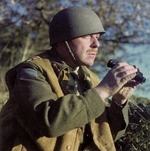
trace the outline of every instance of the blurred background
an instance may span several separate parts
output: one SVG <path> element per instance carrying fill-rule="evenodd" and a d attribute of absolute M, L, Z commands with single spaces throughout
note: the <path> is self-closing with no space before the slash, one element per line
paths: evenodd
<path fill-rule="evenodd" d="M 109 70 L 106 65 L 109 59 L 114 59 L 120 61 L 125 61 L 140 68 L 140 70 L 147 79 L 145 83 L 141 85 L 140 84 L 131 98 L 131 102 L 134 104 L 138 104 L 140 103 L 144 104 L 144 109 L 138 105 L 138 109 L 142 116 L 139 116 L 139 122 L 144 117 L 143 113 L 148 113 L 149 120 L 150 116 L 150 111 L 149 107 L 146 108 L 145 106 L 150 103 L 150 56 L 150 0 L 125 0 L 127 1 L 119 0 L 1 0 L 0 3 L 0 109 L 8 98 L 8 92 L 7 87 L 5 83 L 5 73 L 11 68 L 30 57 L 45 50 L 50 49 L 49 42 L 49 33 L 48 26 L 50 21 L 54 15 L 59 11 L 67 7 L 72 6 L 84 6 L 90 8 L 97 13 L 99 17 L 100 17 L 106 31 L 106 33 L 102 36 L 100 40 L 101 46 L 95 62 L 95 64 L 91 69 L 96 72 L 101 79 L 106 73 Z M 133 142 L 133 140 L 130 140 L 133 145 L 130 149 L 126 147 L 128 151 L 135 149 L 139 151 L 144 151 L 150 147 L 150 135 L 148 130 L 147 137 L 148 135 L 148 140 L 146 148 L 138 148 Z M 150 129 L 150 123 L 148 119 L 144 121 L 149 122 L 146 126 Z M 132 109 L 137 109 L 133 106 Z M 145 135 L 143 131 L 140 132 Z M 138 132 L 138 133 L 142 136 L 144 136 Z M 128 141 L 129 144 L 129 138 Z"/>

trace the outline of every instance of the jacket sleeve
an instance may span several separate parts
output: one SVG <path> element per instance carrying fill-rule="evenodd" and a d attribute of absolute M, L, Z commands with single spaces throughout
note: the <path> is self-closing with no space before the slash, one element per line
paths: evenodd
<path fill-rule="evenodd" d="M 129 122 L 128 109 L 128 103 L 125 103 L 127 104 L 123 107 L 122 107 L 118 105 L 114 102 L 112 101 L 111 105 L 107 110 L 108 122 L 109 120 L 110 127 L 112 134 L 114 140 L 116 140 L 123 136 L 127 127 Z"/>
<path fill-rule="evenodd" d="M 58 98 L 47 81 L 45 76 L 41 73 L 36 65 L 31 63 L 25 63 L 17 69 L 17 74 L 14 89 L 13 87 L 14 97 L 17 102 L 18 106 L 18 115 L 15 116 L 21 116 L 24 121 L 21 126 L 25 127 L 32 128 L 42 135 L 50 137 L 56 137 L 62 135 L 71 130 L 75 128 L 84 126 L 84 125 L 102 114 L 105 109 L 105 106 L 102 100 L 97 93 L 93 88 L 78 96 L 74 94 L 69 94 Z"/>

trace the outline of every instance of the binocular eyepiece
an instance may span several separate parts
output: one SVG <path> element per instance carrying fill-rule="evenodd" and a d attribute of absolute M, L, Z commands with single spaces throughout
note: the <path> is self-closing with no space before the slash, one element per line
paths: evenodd
<path fill-rule="evenodd" d="M 142 84 L 145 83 L 146 79 L 143 75 L 144 74 L 138 71 L 136 74 L 136 76 L 132 79 Z M 118 61 L 114 60 L 109 60 L 107 64 L 107 67 L 112 68 L 114 66 L 118 63 L 120 63 Z"/>

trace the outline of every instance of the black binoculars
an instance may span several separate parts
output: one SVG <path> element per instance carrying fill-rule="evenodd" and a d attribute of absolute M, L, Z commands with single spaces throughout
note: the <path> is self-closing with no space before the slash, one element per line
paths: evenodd
<path fill-rule="evenodd" d="M 136 74 L 136 76 L 132 79 L 142 84 L 146 81 L 146 78 L 142 75 L 144 74 L 138 71 Z M 107 64 L 107 68 L 108 67 L 112 68 L 114 66 L 118 63 L 120 63 L 118 61 L 114 60 L 109 60 Z"/>

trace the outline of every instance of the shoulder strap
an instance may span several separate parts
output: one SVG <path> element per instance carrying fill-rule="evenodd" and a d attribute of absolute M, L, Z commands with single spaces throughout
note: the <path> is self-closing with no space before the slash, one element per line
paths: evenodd
<path fill-rule="evenodd" d="M 58 79 L 54 71 L 50 61 L 48 58 L 48 54 L 46 53 L 45 52 L 43 56 L 43 54 L 40 56 L 41 55 L 37 56 L 36 56 L 32 58 L 29 60 L 28 61 L 33 63 L 37 65 L 42 73 L 44 74 L 42 75 L 45 75 L 47 81 L 51 86 L 53 90 L 58 96 L 59 97 L 63 96 L 64 95 L 60 87 L 60 85 L 58 81 Z"/>

